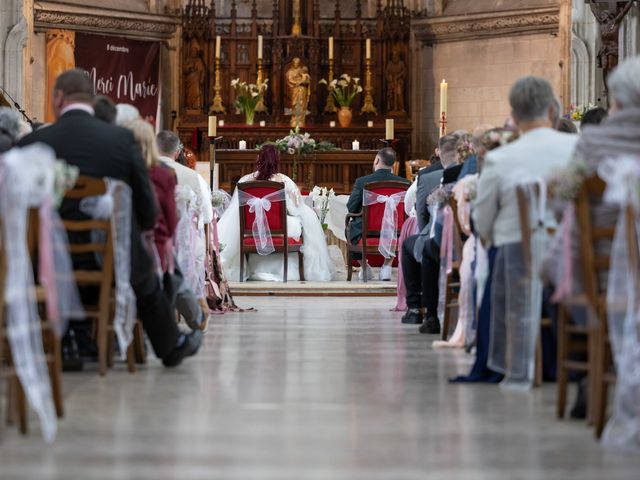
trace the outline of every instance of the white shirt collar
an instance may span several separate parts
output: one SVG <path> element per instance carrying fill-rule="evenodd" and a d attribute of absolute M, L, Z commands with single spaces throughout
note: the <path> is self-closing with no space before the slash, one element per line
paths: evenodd
<path fill-rule="evenodd" d="M 90 115 L 94 116 L 95 114 L 94 108 L 87 104 L 83 103 L 73 103 L 68 105 L 60 112 L 60 116 L 62 116 L 68 112 L 72 110 L 80 110 L 90 114 Z"/>

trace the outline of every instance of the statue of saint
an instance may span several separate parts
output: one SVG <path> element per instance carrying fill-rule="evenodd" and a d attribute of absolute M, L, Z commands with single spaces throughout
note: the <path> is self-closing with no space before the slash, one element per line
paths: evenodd
<path fill-rule="evenodd" d="M 633 5 L 634 0 L 627 2 L 624 8 L 617 13 L 605 8 L 600 7 L 595 3 L 590 3 L 591 9 L 599 25 L 601 43 L 601 47 L 597 54 L 598 65 L 603 71 L 603 77 L 605 85 L 605 93 L 608 90 L 607 81 L 609 73 L 617 66 L 619 57 L 619 46 L 618 44 L 620 24 Z"/>
<path fill-rule="evenodd" d="M 287 96 L 290 100 L 291 122 L 291 127 L 304 127 L 310 92 L 310 77 L 307 66 L 302 65 L 300 58 L 295 57 L 285 75 L 287 90 Z"/>
<path fill-rule="evenodd" d="M 398 47 L 393 47 L 391 61 L 386 67 L 385 73 L 387 84 L 387 112 L 397 114 L 405 114 L 404 92 L 405 90 L 406 66 L 402 59 Z"/>
<path fill-rule="evenodd" d="M 184 64 L 185 92 L 185 104 L 188 109 L 201 111 L 204 105 L 203 94 L 206 69 L 198 41 L 194 37 L 189 45 L 189 49 L 188 56 Z"/>

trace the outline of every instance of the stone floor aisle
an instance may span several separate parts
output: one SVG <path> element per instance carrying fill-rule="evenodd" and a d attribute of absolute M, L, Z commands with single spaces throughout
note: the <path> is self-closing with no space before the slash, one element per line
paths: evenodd
<path fill-rule="evenodd" d="M 240 298 L 241 304 L 257 306 L 259 312 L 215 317 L 200 355 L 176 370 L 164 370 L 155 359 L 133 376 L 126 373 L 122 364 L 101 379 L 93 371 L 65 376 L 66 417 L 60 424 L 59 438 L 53 446 L 43 446 L 34 419 L 31 436 L 22 439 L 13 429 L 2 428 L 0 440 L 0 479 L 52 479 L 69 480 L 114 479 L 335 480 L 474 479 L 632 480 L 640 477 L 640 457 L 605 454 L 583 422 L 557 421 L 554 416 L 555 388 L 550 384 L 529 394 L 505 393 L 495 386 L 447 385 L 447 378 L 468 369 L 471 358 L 460 352 L 432 351 L 430 339 L 399 323 L 399 314 L 389 312 L 394 298 Z"/>

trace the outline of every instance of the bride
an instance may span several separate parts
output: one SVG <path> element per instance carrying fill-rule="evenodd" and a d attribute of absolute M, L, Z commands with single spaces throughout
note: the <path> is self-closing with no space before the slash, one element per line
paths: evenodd
<path fill-rule="evenodd" d="M 278 172 L 280 156 L 276 146 L 266 145 L 259 152 L 257 162 L 257 171 L 241 178 L 238 183 L 260 180 L 268 180 L 284 183 L 287 213 L 287 229 L 289 237 L 299 239 L 302 235 L 305 280 L 314 281 L 331 281 L 335 271 L 329 255 L 324 233 L 318 218 L 313 209 L 303 203 L 299 189 L 290 178 Z M 239 281 L 240 259 L 239 241 L 240 237 L 238 189 L 235 189 L 230 204 L 218 223 L 219 239 L 224 246 L 220 254 L 223 265 L 229 279 Z M 283 258 L 281 254 L 263 256 L 251 253 L 245 266 L 245 279 L 264 281 L 283 281 Z M 297 252 L 288 255 L 288 279 L 299 280 Z"/>

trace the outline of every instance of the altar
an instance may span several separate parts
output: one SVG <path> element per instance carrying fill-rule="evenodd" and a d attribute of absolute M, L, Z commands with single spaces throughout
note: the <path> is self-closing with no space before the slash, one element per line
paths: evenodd
<path fill-rule="evenodd" d="M 295 180 L 303 192 L 311 190 L 315 185 L 334 189 L 337 194 L 349 194 L 356 178 L 372 173 L 372 167 L 377 150 L 336 150 L 324 152 L 316 152 L 306 155 L 298 156 L 287 154 L 281 154 L 280 172 Z M 216 159 L 219 187 L 229 192 L 233 191 L 238 180 L 242 177 L 255 171 L 255 166 L 258 150 L 236 150 L 224 149 L 216 151 Z"/>

